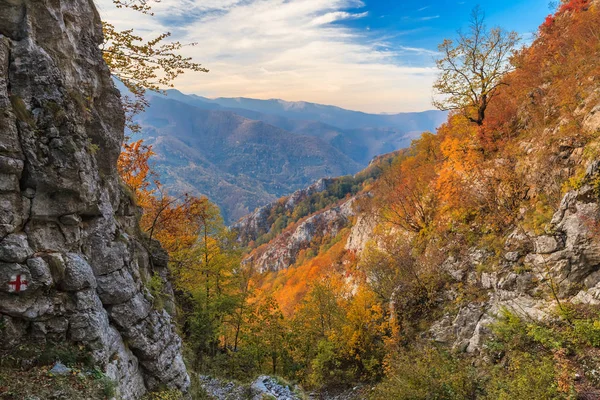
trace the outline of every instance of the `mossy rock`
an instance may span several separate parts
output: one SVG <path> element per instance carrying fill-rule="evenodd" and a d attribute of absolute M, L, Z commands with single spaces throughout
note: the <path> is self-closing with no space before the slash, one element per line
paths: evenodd
<path fill-rule="evenodd" d="M 10 98 L 14 114 L 18 120 L 27 124 L 32 127 L 36 124 L 31 113 L 27 107 L 24 101 L 19 96 L 13 95 Z"/>

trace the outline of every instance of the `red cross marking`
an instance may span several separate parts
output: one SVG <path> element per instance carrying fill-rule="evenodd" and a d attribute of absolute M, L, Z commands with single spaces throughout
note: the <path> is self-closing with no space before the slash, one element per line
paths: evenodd
<path fill-rule="evenodd" d="M 14 275 L 11 277 L 11 281 L 9 281 L 9 291 L 18 293 L 22 291 L 22 290 L 26 290 L 29 282 L 27 280 L 25 276 L 26 275 Z"/>

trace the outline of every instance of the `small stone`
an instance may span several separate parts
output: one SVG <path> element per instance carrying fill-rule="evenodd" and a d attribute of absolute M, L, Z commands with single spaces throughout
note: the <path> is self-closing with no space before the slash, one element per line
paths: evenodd
<path fill-rule="evenodd" d="M 63 364 L 59 362 L 57 362 L 49 372 L 52 375 L 60 376 L 67 375 L 71 372 L 71 369 L 67 367 Z"/>
<path fill-rule="evenodd" d="M 518 261 L 519 257 L 519 252 L 513 251 L 514 252 L 509 252 L 504 255 L 505 259 L 510 262 L 514 262 Z"/>

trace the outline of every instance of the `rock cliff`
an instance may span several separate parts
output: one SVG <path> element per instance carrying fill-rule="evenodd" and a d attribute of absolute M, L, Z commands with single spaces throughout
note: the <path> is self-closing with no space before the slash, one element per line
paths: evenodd
<path fill-rule="evenodd" d="M 335 238 L 341 230 L 350 223 L 350 219 L 354 214 L 354 207 L 355 197 L 341 204 L 317 213 L 294 225 L 279 235 L 270 242 L 259 248 L 248 258 L 246 262 L 252 262 L 257 272 L 262 273 L 269 271 L 278 271 L 289 268 L 295 263 L 301 250 L 308 249 L 313 241 L 326 237 Z"/>
<path fill-rule="evenodd" d="M 433 325 L 430 332 L 434 340 L 452 345 L 456 348 L 470 352 L 479 351 L 490 331 L 487 327 L 506 309 L 529 320 L 543 321 L 554 317 L 553 310 L 568 303 L 600 305 L 600 245 L 597 221 L 600 214 L 598 186 L 594 185 L 600 173 L 600 162 L 596 161 L 589 165 L 585 179 L 587 183 L 579 189 L 568 192 L 563 198 L 559 208 L 552 218 L 550 231 L 537 237 L 517 228 L 506 240 L 504 258 L 489 272 L 477 272 L 475 266 L 479 264 L 495 264 L 489 254 L 473 249 L 469 258 L 461 261 L 447 259 L 445 265 L 450 275 L 458 282 L 465 281 L 486 291 L 486 299 L 480 303 L 472 303 L 462 308 L 454 315 L 447 314 Z"/>
<path fill-rule="evenodd" d="M 331 178 L 322 178 L 306 188 L 298 190 L 288 196 L 258 208 L 253 212 L 242 218 L 238 222 L 231 227 L 238 232 L 238 240 L 245 243 L 256 240 L 263 234 L 268 233 L 271 227 L 269 223 L 268 218 L 273 209 L 282 201 L 285 210 L 293 210 L 299 203 L 315 193 L 319 193 L 324 191 L 336 180 Z"/>
<path fill-rule="evenodd" d="M 181 342 L 166 311 L 154 309 L 152 296 L 143 283 L 155 274 L 163 278 L 166 294 L 171 291 L 166 276 L 166 256 L 159 247 L 145 242 L 137 224 L 137 207 L 117 176 L 116 163 L 123 137 L 124 119 L 118 91 L 114 87 L 99 48 L 102 38 L 101 22 L 92 0 L 7 0 L 0 3 L 0 327 L 1 347 L 9 347 L 25 342 L 72 342 L 86 347 L 109 376 L 117 382 L 119 395 L 126 399 L 138 398 L 148 390 L 163 386 L 187 390 L 189 380 L 181 354 Z"/>

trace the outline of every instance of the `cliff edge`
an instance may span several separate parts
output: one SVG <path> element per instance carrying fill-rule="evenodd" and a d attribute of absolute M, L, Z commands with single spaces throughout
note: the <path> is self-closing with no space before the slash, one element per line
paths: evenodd
<path fill-rule="evenodd" d="M 118 397 L 126 399 L 140 398 L 146 391 L 166 386 L 186 391 L 190 382 L 181 353 L 181 339 L 176 335 L 169 313 L 153 306 L 153 297 L 143 284 L 153 276 L 161 276 L 167 295 L 171 290 L 167 280 L 166 257 L 159 247 L 146 242 L 138 229 L 137 207 L 118 177 L 116 163 L 124 136 L 124 117 L 119 95 L 113 84 L 99 48 L 102 38 L 101 22 L 92 0 L 7 0 L 0 3 L 0 327 L 0 348 L 10 348 L 24 342 L 69 342 L 86 348 L 108 376 L 117 383 Z"/>

